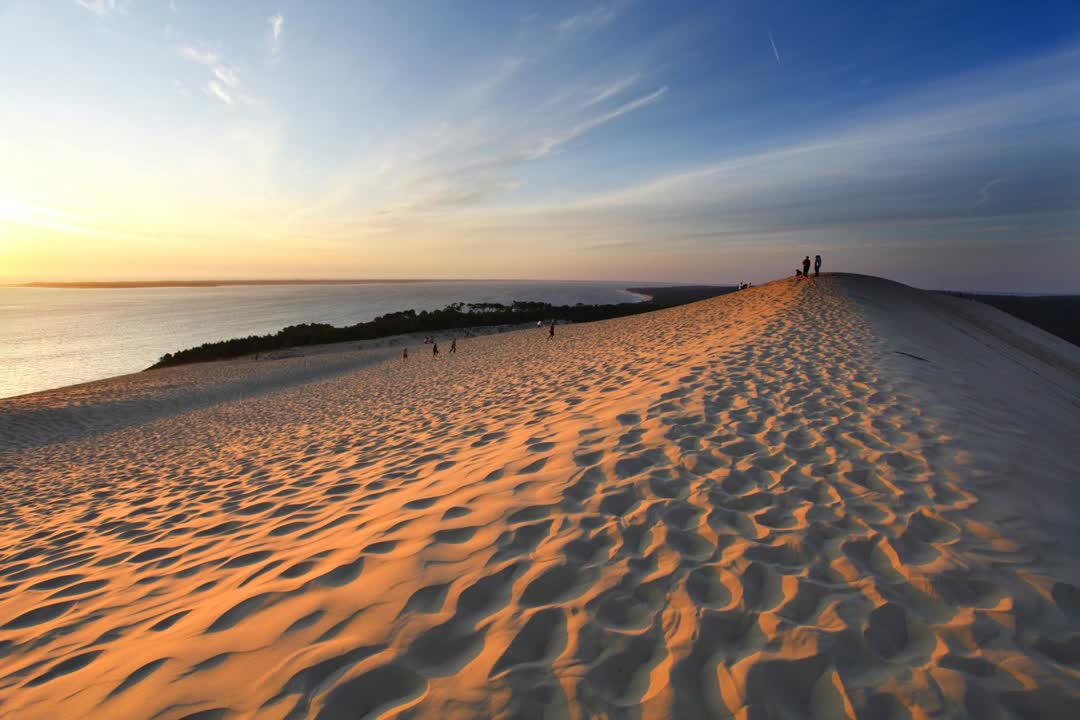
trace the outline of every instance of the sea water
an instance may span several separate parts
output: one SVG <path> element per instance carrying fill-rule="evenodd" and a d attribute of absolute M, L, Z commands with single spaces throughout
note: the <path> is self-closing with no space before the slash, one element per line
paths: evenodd
<path fill-rule="evenodd" d="M 275 332 L 287 326 L 304 323 L 326 323 L 341 327 L 370 320 L 380 315 L 401 310 L 435 310 L 454 302 L 486 302 L 539 301 L 554 304 L 602 304 L 641 300 L 619 283 L 473 281 L 428 281 L 327 285 L 272 285 L 164 288 L 76 289 L 0 287 L 0 399 L 140 371 L 155 363 L 163 354 L 210 342 Z"/>

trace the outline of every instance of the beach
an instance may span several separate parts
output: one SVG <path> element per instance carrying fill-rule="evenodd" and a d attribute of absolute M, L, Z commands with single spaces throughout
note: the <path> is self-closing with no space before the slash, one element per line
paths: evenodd
<path fill-rule="evenodd" d="M 585 718 L 822 718 L 1071 717 L 1080 703 L 1080 564 L 1075 559 L 1080 501 L 1080 349 L 992 308 L 866 276 L 830 274 L 799 282 L 789 278 L 687 306 L 595 323 L 527 329 L 459 340 L 457 354 L 387 344 L 170 368 L 0 401 L 0 718 Z"/>
<path fill-rule="evenodd" d="M 555 304 L 635 302 L 643 296 L 623 289 L 622 283 L 538 281 L 456 281 L 289 282 L 229 284 L 202 282 L 163 286 L 152 283 L 82 283 L 75 287 L 0 286 L 0 368 L 0 399 L 138 372 L 155 364 L 163 355 L 207 343 L 258 335 L 272 334 L 292 325 L 320 323 L 343 327 L 369 321 L 381 315 L 412 309 L 418 312 L 441 309 L 453 303 L 539 301 Z"/>

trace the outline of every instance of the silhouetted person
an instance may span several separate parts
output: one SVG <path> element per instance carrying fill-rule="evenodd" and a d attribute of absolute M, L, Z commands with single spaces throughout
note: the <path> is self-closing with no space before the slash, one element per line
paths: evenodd
<path fill-rule="evenodd" d="M 808 277 L 811 263 L 809 256 L 808 255 L 804 257 L 803 264 L 802 273 L 804 277 Z"/>
<path fill-rule="evenodd" d="M 555 323 L 553 320 L 549 328 L 548 341 L 554 339 L 555 335 Z"/>
<path fill-rule="evenodd" d="M 433 357 L 438 357 L 439 353 L 437 342 L 432 341 L 433 349 Z"/>
<path fill-rule="evenodd" d="M 820 255 L 815 255 L 814 266 L 815 276 L 818 276 L 820 274 L 820 270 L 822 263 L 822 259 Z"/>
<path fill-rule="evenodd" d="M 456 339 L 455 337 L 452 341 L 449 352 L 452 354 L 456 354 Z"/>
<path fill-rule="evenodd" d="M 403 348 L 402 358 L 403 362 L 408 360 L 408 350 L 407 348 Z"/>

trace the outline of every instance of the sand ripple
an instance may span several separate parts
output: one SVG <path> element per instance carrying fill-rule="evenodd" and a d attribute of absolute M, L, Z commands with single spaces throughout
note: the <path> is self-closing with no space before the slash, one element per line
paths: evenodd
<path fill-rule="evenodd" d="M 671 311 L 560 330 L 556 343 L 528 331 L 461 342 L 458 356 L 393 362 L 196 408 L 90 437 L 51 443 L 35 427 L 33 447 L 0 455 L 0 717 L 214 718 L 675 717 L 1070 717 L 1080 701 L 1080 577 L 1055 528 L 1075 526 L 1075 504 L 1054 523 L 1038 501 L 1045 486 L 1068 482 L 1080 457 L 1063 435 L 1080 436 L 1075 356 L 1050 343 L 1014 377 L 1026 395 L 1057 398 L 1063 409 L 1023 413 L 958 381 L 970 363 L 1003 364 L 985 318 L 975 328 L 962 308 L 883 281 L 829 275 L 809 284 L 785 281 Z M 946 348 L 933 323 L 953 324 L 982 345 L 982 356 Z M 883 298 L 914 318 L 900 325 Z"/>

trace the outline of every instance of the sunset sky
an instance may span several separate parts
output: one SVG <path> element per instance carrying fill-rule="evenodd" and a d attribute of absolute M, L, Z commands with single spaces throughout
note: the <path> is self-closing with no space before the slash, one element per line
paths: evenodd
<path fill-rule="evenodd" d="M 827 269 L 873 273 L 925 287 L 1080 292 L 1080 5 L 1076 2 L 577 2 L 290 2 L 162 0 L 0 0 L 0 282 L 32 280 L 353 277 L 569 278 L 731 283 L 787 275 L 804 254 L 822 253 Z"/>

